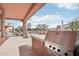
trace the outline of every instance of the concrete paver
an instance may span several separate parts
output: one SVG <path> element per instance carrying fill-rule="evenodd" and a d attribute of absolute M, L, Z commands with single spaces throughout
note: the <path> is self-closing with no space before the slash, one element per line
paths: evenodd
<path fill-rule="evenodd" d="M 20 37 L 11 37 L 7 39 L 5 43 L 3 43 L 0 47 L 0 56 L 19 56 L 19 47 L 22 45 L 32 45 L 32 41 L 31 43 L 32 39 L 30 38 L 23 38 L 19 36 Z"/>

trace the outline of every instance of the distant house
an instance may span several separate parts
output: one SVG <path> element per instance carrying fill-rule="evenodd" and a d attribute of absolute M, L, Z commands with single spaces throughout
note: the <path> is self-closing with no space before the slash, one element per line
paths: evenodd
<path fill-rule="evenodd" d="M 5 28 L 6 32 L 5 30 L 6 34 L 8 34 L 14 32 L 14 27 L 9 25 L 5 24 Z M 0 37 L 1 35 L 1 25 L 0 27 Z"/>

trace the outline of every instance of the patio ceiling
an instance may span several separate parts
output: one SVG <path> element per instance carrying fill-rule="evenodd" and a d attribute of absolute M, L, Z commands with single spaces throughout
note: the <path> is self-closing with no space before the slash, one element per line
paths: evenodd
<path fill-rule="evenodd" d="M 33 15 L 42 7 L 44 7 L 42 6 L 46 4 L 43 3 L 2 3 L 1 5 L 0 3 L 0 8 L 1 8 L 5 11 L 5 15 L 4 18 L 7 19 L 17 20 L 26 21 Z"/>

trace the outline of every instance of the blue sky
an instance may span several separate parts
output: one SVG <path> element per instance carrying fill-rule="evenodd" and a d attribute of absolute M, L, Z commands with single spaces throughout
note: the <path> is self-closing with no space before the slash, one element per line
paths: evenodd
<path fill-rule="evenodd" d="M 50 27 L 56 27 L 57 25 L 61 25 L 61 22 L 63 19 L 64 23 L 64 24 L 73 20 L 73 18 L 79 17 L 79 4 L 75 3 L 74 4 L 70 3 L 72 4 L 67 3 L 69 4 L 65 3 L 58 3 L 60 4 L 56 3 L 49 3 L 44 6 L 34 15 L 28 20 L 28 23 L 31 23 L 33 28 L 34 27 L 35 27 L 39 24 L 46 24 Z M 19 21 L 8 21 L 12 23 L 11 25 L 15 26 L 16 24 L 16 27 L 20 26 L 23 24 Z"/>

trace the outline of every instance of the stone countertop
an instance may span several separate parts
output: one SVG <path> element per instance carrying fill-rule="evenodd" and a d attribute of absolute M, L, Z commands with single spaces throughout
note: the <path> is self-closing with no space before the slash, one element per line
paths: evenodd
<path fill-rule="evenodd" d="M 44 40 L 46 35 L 42 34 L 31 34 L 32 37 L 42 40 Z"/>

